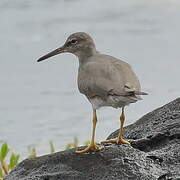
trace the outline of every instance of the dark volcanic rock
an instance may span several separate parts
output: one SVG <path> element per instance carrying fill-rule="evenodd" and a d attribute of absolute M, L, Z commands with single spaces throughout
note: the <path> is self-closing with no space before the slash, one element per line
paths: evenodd
<path fill-rule="evenodd" d="M 75 149 L 56 153 L 32 159 L 23 160 L 4 180 L 117 180 L 121 179 L 124 180 L 129 179 L 136 180 L 156 180 L 154 179 L 163 180 L 180 180 L 180 97 L 166 105 L 151 112 L 144 116 L 134 124 L 130 125 L 125 128 L 125 137 L 131 140 L 132 147 L 127 145 L 106 144 L 104 150 L 97 152 L 80 155 L 74 153 Z M 118 132 L 117 130 L 108 137 L 109 138 L 116 137 Z"/>

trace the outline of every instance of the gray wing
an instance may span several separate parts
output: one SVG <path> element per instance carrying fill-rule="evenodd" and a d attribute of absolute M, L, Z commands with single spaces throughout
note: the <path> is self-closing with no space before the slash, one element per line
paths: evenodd
<path fill-rule="evenodd" d="M 105 97 L 110 94 L 114 95 L 127 96 L 131 95 L 133 91 L 134 92 L 140 92 L 140 84 L 137 77 L 130 67 L 130 65 L 125 62 L 106 55 L 100 55 L 95 57 L 94 56 L 94 60 L 92 59 L 88 62 L 83 65 L 79 68 L 78 79 L 78 85 L 79 91 L 89 97 L 94 96 L 98 96 Z"/>

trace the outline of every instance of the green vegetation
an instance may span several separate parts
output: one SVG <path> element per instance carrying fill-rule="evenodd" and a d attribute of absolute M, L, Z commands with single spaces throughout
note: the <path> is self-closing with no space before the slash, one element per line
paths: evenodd
<path fill-rule="evenodd" d="M 12 152 L 9 159 L 9 161 L 8 163 L 7 157 L 9 153 L 9 148 L 7 144 L 8 143 L 4 143 L 4 145 L 3 143 L 0 149 L 0 180 L 3 180 L 3 177 L 7 175 L 18 163 L 20 155 L 19 157 L 19 155 Z"/>
<path fill-rule="evenodd" d="M 18 164 L 20 159 L 20 155 L 13 152 L 10 153 L 10 150 L 7 144 L 8 143 L 3 143 L 0 148 L 0 180 L 4 180 L 2 179 Z M 74 138 L 73 142 L 69 143 L 65 146 L 65 150 L 66 150 L 80 146 L 79 145 L 79 141 L 77 137 L 74 137 Z M 37 152 L 35 147 L 31 146 L 28 147 L 28 151 L 29 153 L 28 158 L 32 158 L 37 157 Z M 55 151 L 55 147 L 52 141 L 50 141 L 49 144 L 50 149 L 50 153 L 54 153 Z M 89 141 L 86 141 L 86 142 L 82 144 L 87 145 L 89 144 Z"/>
<path fill-rule="evenodd" d="M 72 143 L 68 143 L 65 147 L 65 150 L 72 149 L 70 148 L 75 148 L 79 146 L 79 141 L 77 137 L 74 137 L 74 141 Z M 88 146 L 90 143 L 90 141 L 87 141 L 83 143 L 83 145 Z"/>
<path fill-rule="evenodd" d="M 55 148 L 53 142 L 51 141 L 49 141 L 50 149 L 50 153 L 54 153 L 55 152 Z"/>

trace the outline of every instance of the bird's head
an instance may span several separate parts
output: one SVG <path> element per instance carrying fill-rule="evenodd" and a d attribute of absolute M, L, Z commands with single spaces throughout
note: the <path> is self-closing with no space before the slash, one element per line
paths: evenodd
<path fill-rule="evenodd" d="M 58 48 L 42 57 L 37 60 L 38 62 L 46 59 L 56 55 L 62 53 L 68 52 L 73 54 L 79 57 L 80 58 L 87 57 L 92 55 L 97 52 L 96 51 L 95 45 L 93 39 L 86 33 L 82 32 L 78 32 L 73 34 L 68 37 L 65 43 L 62 47 Z"/>

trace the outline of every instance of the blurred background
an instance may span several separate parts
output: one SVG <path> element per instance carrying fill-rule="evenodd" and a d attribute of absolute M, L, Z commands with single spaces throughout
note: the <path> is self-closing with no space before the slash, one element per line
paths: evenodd
<path fill-rule="evenodd" d="M 126 125 L 134 122 L 145 114 L 166 103 L 179 97 L 180 87 L 179 79 L 180 77 L 180 55 L 179 51 L 180 43 L 179 35 L 180 31 L 180 0 L 128 0 L 124 1 L 98 0 L 41 0 L 37 1 L 27 0 L 0 0 L 0 16 L 1 20 L 0 27 L 0 142 L 7 141 L 14 151 L 21 153 L 26 153 L 28 145 L 36 145 L 39 154 L 48 153 L 47 146 L 49 140 L 53 141 L 57 150 L 62 150 L 66 144 L 72 141 L 76 135 L 81 143 L 88 140 L 90 136 L 92 122 L 91 121 L 92 117 L 91 106 L 84 96 L 78 92 L 76 81 L 78 68 L 78 59 L 74 56 L 70 54 L 61 54 L 41 63 L 36 62 L 37 58 L 62 45 L 68 36 L 72 33 L 79 31 L 83 31 L 89 33 L 95 41 L 98 51 L 114 56 L 130 63 L 141 81 L 142 90 L 149 93 L 149 96 L 145 96 L 143 101 L 133 104 L 126 108 Z M 113 131 L 119 127 L 119 119 L 120 110 L 109 108 L 105 108 L 98 111 L 97 141 L 103 140 Z"/>

